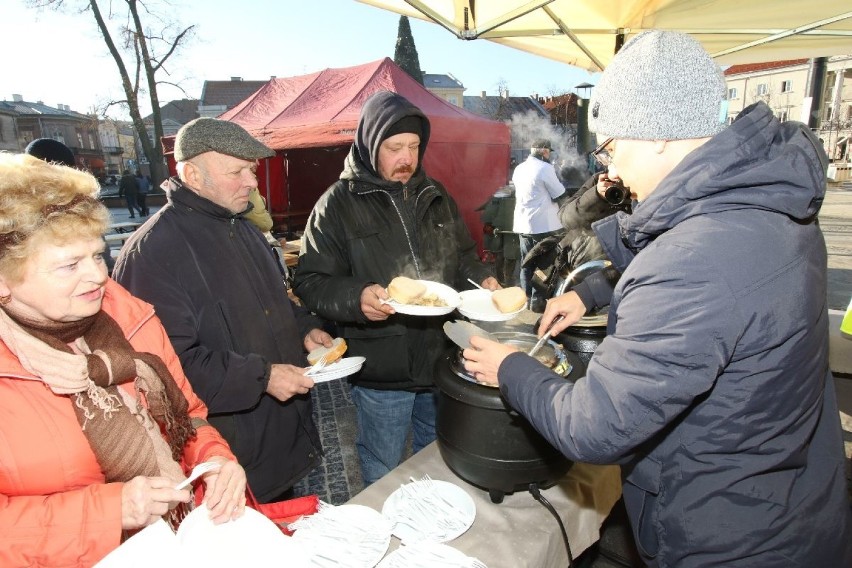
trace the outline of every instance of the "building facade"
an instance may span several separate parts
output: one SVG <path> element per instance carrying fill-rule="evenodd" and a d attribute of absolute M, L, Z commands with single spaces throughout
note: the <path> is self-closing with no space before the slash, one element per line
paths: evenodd
<path fill-rule="evenodd" d="M 808 82 L 810 67 L 810 59 L 799 59 L 755 64 L 734 65 L 725 70 L 729 101 L 728 116 L 729 123 L 746 107 L 759 101 L 764 101 L 781 121 L 792 120 L 807 122 L 811 101 L 808 95 Z M 852 55 L 831 57 L 827 60 L 822 109 L 816 130 L 831 161 L 842 162 L 852 161 L 852 72 Z"/>
<path fill-rule="evenodd" d="M 450 74 L 431 74 L 423 73 L 423 83 L 425 88 L 437 96 L 451 104 L 458 107 L 464 107 L 464 96 L 465 86 L 456 78 Z"/>
<path fill-rule="evenodd" d="M 12 94 L 12 101 L 6 100 L 0 101 L 0 129 L 4 139 L 2 143 L 6 150 L 22 152 L 31 141 L 40 138 L 52 138 L 68 146 L 74 154 L 77 167 L 88 171 L 102 179 L 106 174 L 106 162 L 99 135 L 99 120 L 97 116 L 79 113 L 70 109 L 68 105 L 60 104 L 55 107 L 48 106 L 41 101 L 33 102 L 25 101 L 20 94 Z"/>

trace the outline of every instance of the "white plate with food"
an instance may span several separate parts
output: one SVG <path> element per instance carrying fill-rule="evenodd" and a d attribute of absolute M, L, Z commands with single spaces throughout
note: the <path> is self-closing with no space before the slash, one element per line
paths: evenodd
<path fill-rule="evenodd" d="M 325 367 L 321 370 L 309 376 L 316 383 L 320 383 L 345 377 L 357 373 L 362 367 L 366 359 L 361 356 L 354 356 L 341 359 Z"/>
<path fill-rule="evenodd" d="M 290 525 L 290 529 L 295 531 L 292 538 L 299 543 L 311 558 L 316 560 L 315 564 L 321 566 L 345 566 L 353 568 L 372 568 L 381 560 L 389 547 L 391 535 L 391 523 L 376 510 L 362 505 L 348 504 L 333 506 L 323 504 L 317 513 L 300 519 Z"/>
<path fill-rule="evenodd" d="M 396 277 L 388 286 L 388 293 L 390 298 L 386 303 L 394 308 L 397 313 L 418 316 L 438 316 L 448 314 L 457 308 L 461 303 L 461 297 L 458 292 L 449 286 L 438 282 L 426 280 L 415 280 L 403 277 Z"/>
<path fill-rule="evenodd" d="M 466 290 L 460 293 L 461 301 L 458 310 L 461 314 L 471 320 L 495 322 L 506 321 L 514 318 L 524 310 L 526 298 L 522 291 L 523 299 L 518 295 L 513 304 L 503 304 L 508 311 L 504 312 L 500 310 L 494 300 L 494 295 L 497 294 L 498 298 L 507 293 L 502 291 L 492 291 L 485 289 Z"/>
<path fill-rule="evenodd" d="M 439 543 L 451 541 L 465 532 L 473 523 L 476 513 L 476 508 L 472 498 L 464 489 L 450 482 L 429 479 L 416 481 L 402 486 L 391 494 L 386 500 L 382 509 L 382 515 L 394 522 L 393 534 L 404 542 L 414 542 L 420 540 L 426 540 Z"/>

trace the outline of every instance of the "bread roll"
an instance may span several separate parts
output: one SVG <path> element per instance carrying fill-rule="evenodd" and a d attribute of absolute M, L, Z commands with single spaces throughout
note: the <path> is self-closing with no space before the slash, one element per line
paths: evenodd
<path fill-rule="evenodd" d="M 308 362 L 310 365 L 314 365 L 327 353 L 329 354 L 326 360 L 326 365 L 332 364 L 341 358 L 347 349 L 347 344 L 343 338 L 334 338 L 332 347 L 320 347 L 310 352 L 307 357 Z"/>
<path fill-rule="evenodd" d="M 511 288 L 502 289 L 494 291 L 491 297 L 493 302 L 499 311 L 503 313 L 508 313 L 520 310 L 525 304 L 527 300 L 525 292 L 519 287 L 509 287 Z"/>
<path fill-rule="evenodd" d="M 402 304 L 409 304 L 424 295 L 426 291 L 426 287 L 422 282 L 402 276 L 393 279 L 387 287 L 388 294 L 390 298 Z"/>

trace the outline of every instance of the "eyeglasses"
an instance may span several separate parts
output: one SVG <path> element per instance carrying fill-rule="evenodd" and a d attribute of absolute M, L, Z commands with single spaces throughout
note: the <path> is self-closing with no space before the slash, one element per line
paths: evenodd
<path fill-rule="evenodd" d="M 612 162 L 612 156 L 607 147 L 612 144 L 614 138 L 608 138 L 593 151 L 592 154 L 597 162 L 603 167 L 608 168 Z"/>

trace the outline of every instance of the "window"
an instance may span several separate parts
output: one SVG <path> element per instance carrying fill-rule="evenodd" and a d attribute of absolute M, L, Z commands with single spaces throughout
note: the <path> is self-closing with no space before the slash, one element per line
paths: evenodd
<path fill-rule="evenodd" d="M 92 132 L 89 132 L 88 135 L 90 147 L 92 149 L 96 149 L 97 147 L 95 142 L 95 138 Z"/>
<path fill-rule="evenodd" d="M 458 99 L 456 96 L 452 95 L 448 96 L 448 102 L 456 106 L 458 106 Z"/>
<path fill-rule="evenodd" d="M 738 94 L 736 88 L 730 88 L 728 91 L 728 99 L 730 100 L 737 99 Z"/>
<path fill-rule="evenodd" d="M 757 87 L 757 91 L 756 91 L 758 96 L 762 96 L 768 94 L 768 85 L 764 83 L 762 84 L 758 84 Z"/>
<path fill-rule="evenodd" d="M 787 93 L 792 91 L 792 81 L 790 80 L 786 80 L 781 82 L 781 92 L 783 93 Z"/>
<path fill-rule="evenodd" d="M 76 133 L 79 148 L 84 148 L 83 136 L 81 131 L 77 130 Z"/>
<path fill-rule="evenodd" d="M 780 122 L 786 122 L 788 119 L 788 111 L 780 111 L 776 114 Z"/>

